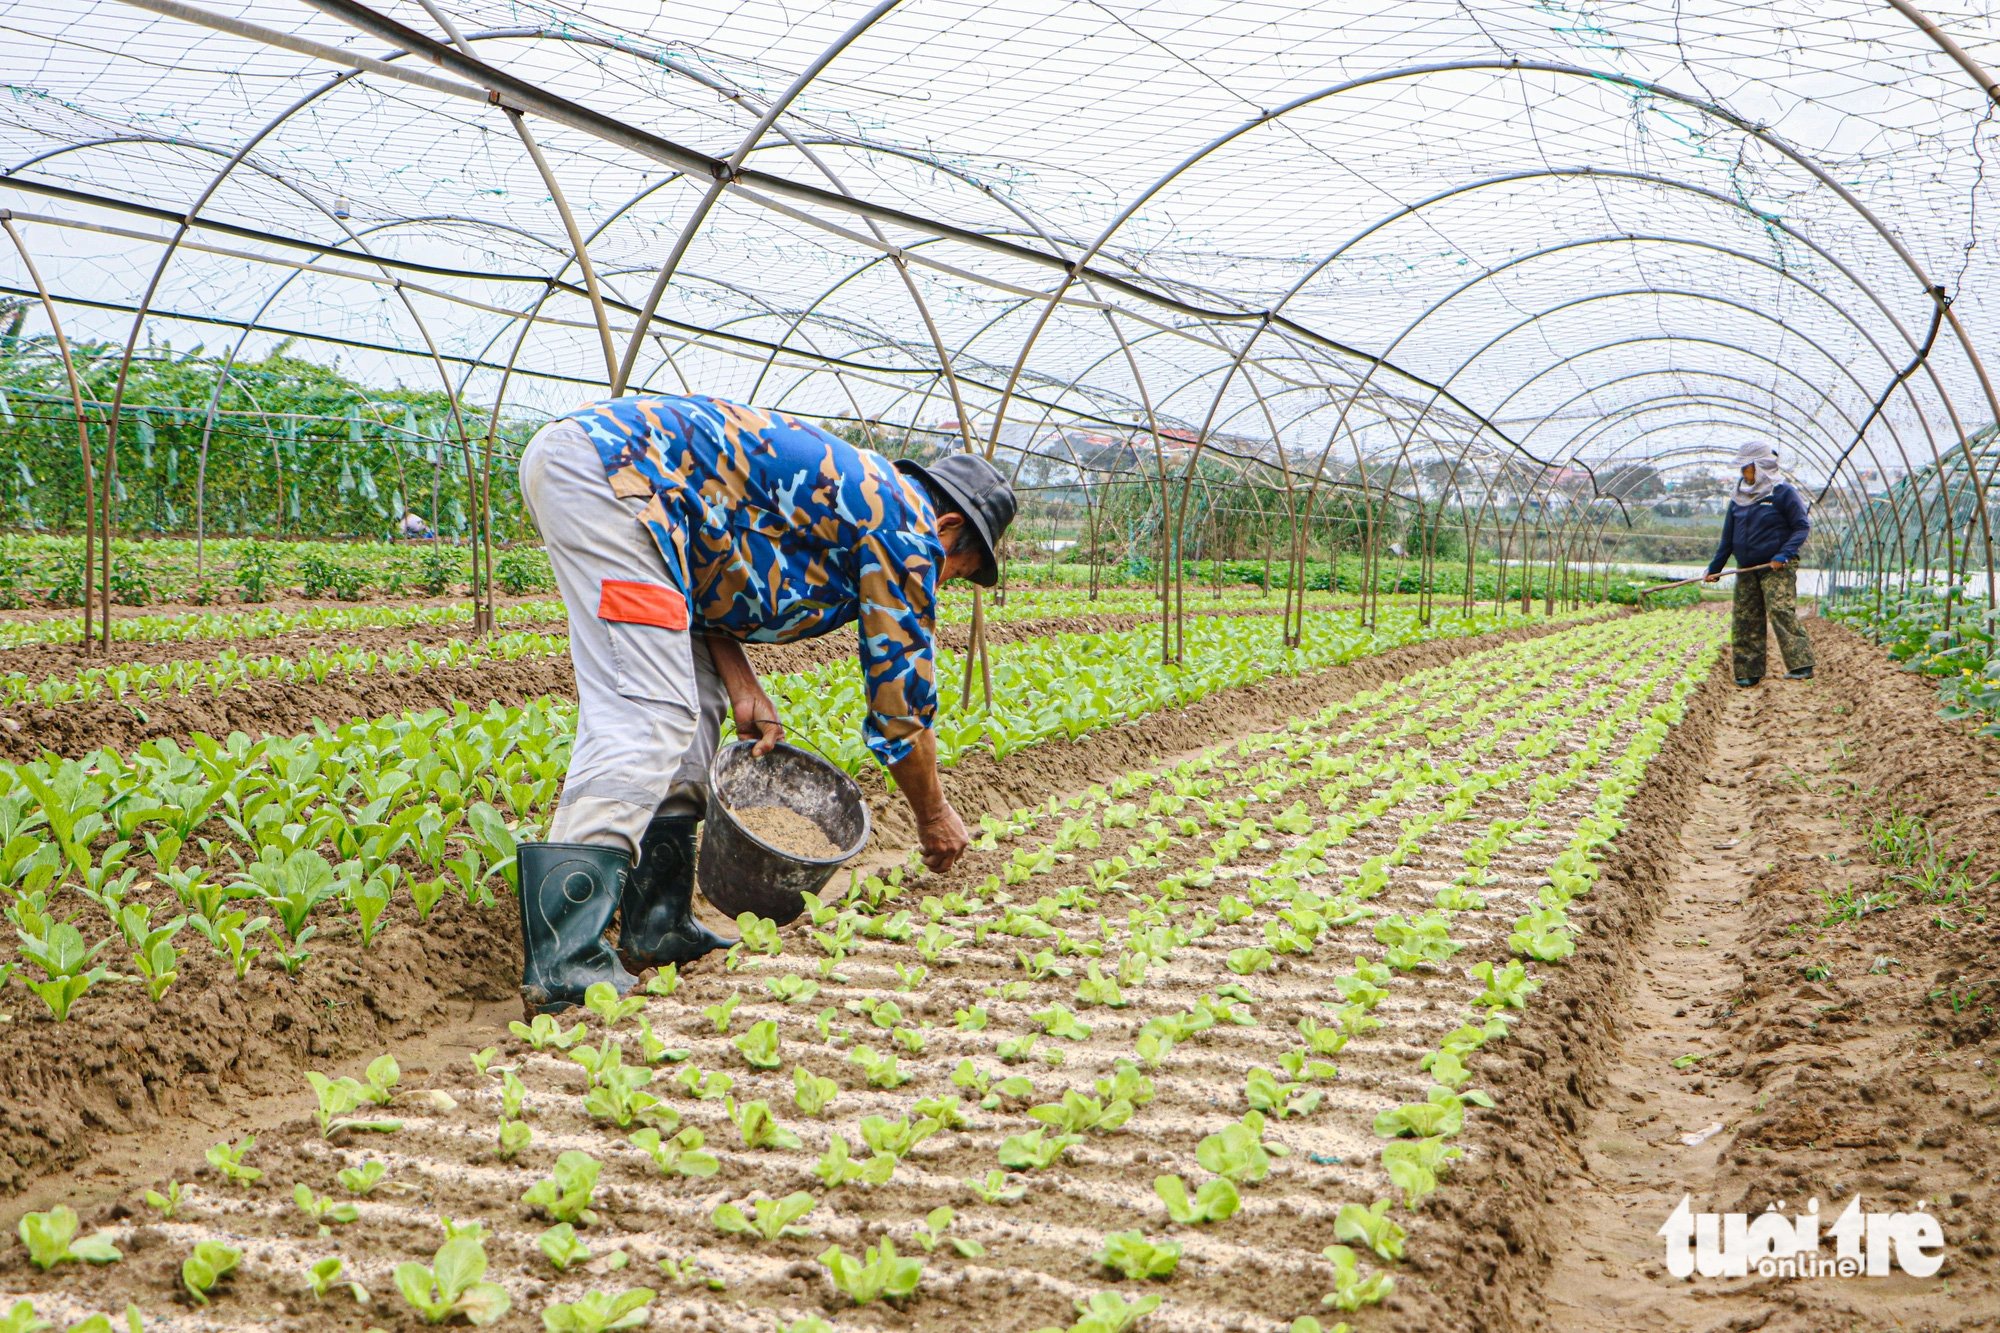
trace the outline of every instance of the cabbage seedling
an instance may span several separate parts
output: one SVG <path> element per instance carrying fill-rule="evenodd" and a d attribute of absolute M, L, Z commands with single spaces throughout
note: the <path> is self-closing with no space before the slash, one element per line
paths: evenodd
<path fill-rule="evenodd" d="M 715 1033 L 727 1034 L 735 1011 L 742 999 L 741 993 L 736 993 L 721 1002 L 703 1008 L 702 1013 L 713 1025 Z"/>
<path fill-rule="evenodd" d="M 375 1160 L 366 1160 L 358 1166 L 341 1169 L 336 1176 L 337 1182 L 352 1195 L 365 1196 L 371 1193 L 386 1176 L 387 1168 L 383 1162 Z"/>
<path fill-rule="evenodd" d="M 1204 1169 L 1238 1184 L 1260 1182 L 1268 1173 L 1272 1157 L 1284 1156 L 1289 1151 L 1280 1146 L 1262 1143 L 1263 1114 L 1252 1109 L 1240 1121 L 1204 1138 L 1197 1144 L 1197 1160 Z"/>
<path fill-rule="evenodd" d="M 688 1063 L 673 1080 L 694 1097 L 703 1101 L 725 1097 L 735 1084 L 733 1076 L 721 1070 L 706 1074 L 697 1066 Z"/>
<path fill-rule="evenodd" d="M 1367 1245 L 1378 1257 L 1388 1261 L 1402 1260 L 1406 1235 L 1405 1228 L 1385 1215 L 1392 1201 L 1383 1198 L 1368 1208 L 1354 1203 L 1342 1204 L 1336 1216 L 1335 1233 L 1337 1239 L 1357 1241 Z"/>
<path fill-rule="evenodd" d="M 920 1119 L 913 1123 L 907 1119 L 889 1120 L 879 1114 L 862 1118 L 859 1128 L 863 1140 L 874 1152 L 887 1154 L 900 1160 L 923 1141 L 937 1133 L 941 1127 L 937 1120 Z"/>
<path fill-rule="evenodd" d="M 586 1027 L 581 1022 L 566 1030 L 549 1014 L 536 1014 L 532 1023 L 524 1023 L 518 1020 L 510 1021 L 509 1030 L 515 1037 L 525 1042 L 535 1051 L 542 1052 L 551 1049 L 566 1051 L 584 1038 Z"/>
<path fill-rule="evenodd" d="M 786 1004 L 808 1003 L 819 995 L 822 984 L 808 978 L 788 974 L 764 979 L 764 987 L 777 999 Z"/>
<path fill-rule="evenodd" d="M 30 1212 L 22 1217 L 17 1230 L 32 1263 L 45 1272 L 61 1261 L 99 1264 L 116 1262 L 123 1257 L 107 1232 L 98 1232 L 79 1240 L 80 1218 L 68 1206 L 59 1205 L 46 1212 Z"/>
<path fill-rule="evenodd" d="M 144 1194 L 145 1203 L 159 1213 L 161 1221 L 172 1220 L 177 1214 L 181 1205 L 184 1201 L 184 1191 L 179 1181 L 169 1181 L 164 1193 L 149 1189 Z"/>
<path fill-rule="evenodd" d="M 1143 1318 L 1159 1308 L 1162 1298 L 1154 1293 L 1129 1303 L 1117 1292 L 1108 1291 L 1095 1294 L 1086 1301 L 1075 1302 L 1080 1317 L 1067 1333 L 1127 1333 Z"/>
<path fill-rule="evenodd" d="M 865 1044 L 856 1047 L 848 1059 L 862 1068 L 869 1085 L 892 1089 L 910 1080 L 911 1076 L 899 1071 L 897 1057 L 893 1054 L 884 1054 Z"/>

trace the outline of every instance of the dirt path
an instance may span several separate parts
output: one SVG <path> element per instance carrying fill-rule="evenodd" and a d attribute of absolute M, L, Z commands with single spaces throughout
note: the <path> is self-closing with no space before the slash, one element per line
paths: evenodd
<path fill-rule="evenodd" d="M 2000 1319 L 1994 1258 L 1994 1198 L 1987 1166 L 2000 1146 L 2000 1102 L 1994 1099 L 1992 1024 L 1961 1035 L 1941 1018 L 1933 988 L 1967 963 L 1995 976 L 1985 899 L 1942 905 L 1890 877 L 1871 832 L 1897 811 L 1928 816 L 1935 837 L 1966 831 L 1923 793 L 1935 785 L 1991 809 L 1994 772 L 1980 742 L 1937 718 L 1927 684 L 1902 677 L 1857 635 L 1813 621 L 1823 667 L 1814 683 L 1775 682 L 1727 698 L 1706 773 L 1679 831 L 1680 853 L 1633 955 L 1637 965 L 1616 1026 L 1623 1038 L 1574 1141 L 1580 1161 L 1556 1189 L 1556 1239 L 1544 1326 L 1576 1332 L 1994 1328 Z M 1857 1192 L 1864 1212 L 1908 1211 L 1923 1203 L 1942 1226 L 1950 1256 L 1938 1278 L 1672 1278 L 1659 1229 L 1686 1195 L 1694 1212 L 1803 1214 L 1817 1197 L 1823 1234 Z M 1890 903 L 1847 920 L 1840 903 Z M 1987 861 L 1995 848 L 1962 842 Z"/>

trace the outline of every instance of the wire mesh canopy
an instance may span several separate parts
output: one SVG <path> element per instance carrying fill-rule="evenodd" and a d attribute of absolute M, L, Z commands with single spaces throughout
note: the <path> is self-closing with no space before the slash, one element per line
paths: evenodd
<path fill-rule="evenodd" d="M 288 336 L 388 375 L 527 413 L 554 412 L 616 388 L 712 393 L 823 418 L 942 426 L 973 447 L 1055 448 L 1087 431 L 1142 444 L 1162 483 L 1207 456 L 1310 487 L 1336 478 L 1399 492 L 1424 468 L 1466 509 L 1537 490 L 1619 517 L 1619 469 L 1711 470 L 1747 438 L 1771 439 L 1828 523 L 1877 523 L 1890 552 L 1905 533 L 1958 532 L 1958 560 L 1991 565 L 1984 501 L 1992 464 L 1965 441 L 2000 412 L 1977 350 L 1991 342 L 1996 252 L 1984 173 L 1996 133 L 1982 65 L 1996 44 L 1992 15 L 1843 0 L 1736 2 L 1062 0 L 533 4 L 475 0 L 79 0 L 7 11 L 1 195 L 19 243 L 0 257 L 0 284 L 60 311 L 71 338 L 207 340 L 244 353 Z M 1949 523 L 1909 515 L 1924 489 L 1891 484 L 1958 457 Z"/>

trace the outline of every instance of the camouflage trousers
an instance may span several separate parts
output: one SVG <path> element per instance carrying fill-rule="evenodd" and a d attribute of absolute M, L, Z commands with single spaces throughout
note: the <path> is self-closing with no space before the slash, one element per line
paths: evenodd
<path fill-rule="evenodd" d="M 1766 620 L 1777 639 L 1786 670 L 1810 669 L 1815 665 L 1811 645 L 1799 622 L 1796 605 L 1796 567 L 1788 565 L 1738 576 L 1735 583 L 1732 622 L 1734 675 L 1738 679 L 1760 680 L 1766 669 Z"/>

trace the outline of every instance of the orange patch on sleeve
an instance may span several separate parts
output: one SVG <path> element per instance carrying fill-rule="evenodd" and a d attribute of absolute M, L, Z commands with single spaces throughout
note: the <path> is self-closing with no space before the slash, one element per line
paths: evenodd
<path fill-rule="evenodd" d="M 646 625 L 675 630 L 686 630 L 690 622 L 685 599 L 678 591 L 668 586 L 634 581 L 605 579 L 601 583 L 598 617 L 605 621 Z"/>

